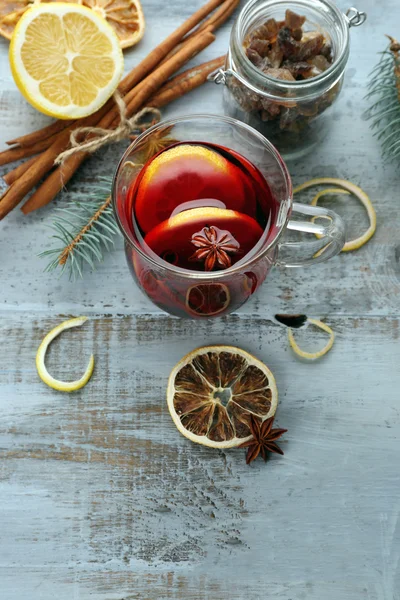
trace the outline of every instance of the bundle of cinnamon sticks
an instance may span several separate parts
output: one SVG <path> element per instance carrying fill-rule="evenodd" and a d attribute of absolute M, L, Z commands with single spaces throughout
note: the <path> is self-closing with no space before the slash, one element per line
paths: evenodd
<path fill-rule="evenodd" d="M 224 63 L 224 56 L 213 60 L 174 76 L 185 64 L 215 40 L 214 31 L 228 19 L 238 5 L 239 0 L 211 0 L 197 11 L 153 50 L 131 71 L 122 80 L 118 88 L 127 108 L 127 117 L 131 117 L 145 106 L 162 107 L 205 82 L 209 74 Z M 9 186 L 0 199 L 0 221 L 14 208 L 41 182 L 39 186 L 23 204 L 22 213 L 27 214 L 49 203 L 70 179 L 89 154 L 80 151 L 67 158 L 60 166 L 54 169 L 54 162 L 58 155 L 68 148 L 71 132 L 78 127 L 97 127 L 115 129 L 119 122 L 118 108 L 112 98 L 95 113 L 78 121 L 57 120 L 50 125 L 34 132 L 7 142 L 12 147 L 0 153 L 0 166 L 25 158 L 30 158 L 2 177 Z"/>

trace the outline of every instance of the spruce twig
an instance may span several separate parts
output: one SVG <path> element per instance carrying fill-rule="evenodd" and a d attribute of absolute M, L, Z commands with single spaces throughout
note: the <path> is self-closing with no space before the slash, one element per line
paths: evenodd
<path fill-rule="evenodd" d="M 97 263 L 103 260 L 105 251 L 109 251 L 114 245 L 116 237 L 119 233 L 111 203 L 110 191 L 111 180 L 104 178 L 96 190 L 83 202 L 77 201 L 69 204 L 67 208 L 59 209 L 55 219 L 50 228 L 56 233 L 51 237 L 59 241 L 63 244 L 45 251 L 38 255 L 42 257 L 52 257 L 45 270 L 49 272 L 61 268 L 60 276 L 68 269 L 70 279 L 75 280 L 79 277 L 83 277 L 84 269 L 88 266 L 94 271 Z"/>
<path fill-rule="evenodd" d="M 382 155 L 385 160 L 394 160 L 400 156 L 400 43 L 390 36 L 387 36 L 390 41 L 388 48 L 381 53 L 381 59 L 370 74 L 371 80 L 369 84 L 369 92 L 366 97 L 374 101 L 366 112 L 366 117 L 371 120 L 371 126 L 382 147 Z"/>

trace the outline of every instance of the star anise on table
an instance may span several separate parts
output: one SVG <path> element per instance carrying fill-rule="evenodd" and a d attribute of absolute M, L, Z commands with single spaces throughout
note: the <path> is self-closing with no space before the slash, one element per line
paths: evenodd
<path fill-rule="evenodd" d="M 240 252 L 240 243 L 234 238 L 230 232 L 226 230 L 222 230 L 215 226 L 206 226 L 200 231 L 192 235 L 191 241 L 198 250 L 188 259 L 192 261 L 204 261 L 204 267 L 206 271 L 211 271 L 214 267 L 216 263 L 225 268 L 230 267 L 232 263 L 230 254 L 236 254 Z"/>
<path fill-rule="evenodd" d="M 161 151 L 166 149 L 179 142 L 175 139 L 168 136 L 172 129 L 172 125 L 153 133 L 152 136 L 147 138 L 136 147 L 135 152 L 143 152 L 144 156 L 143 159 L 143 163 L 147 162 L 148 160 Z M 140 128 L 142 133 L 150 126 L 155 123 L 153 122 Z M 130 136 L 133 141 L 140 136 L 136 135 L 134 136 Z"/>
<path fill-rule="evenodd" d="M 281 448 L 274 442 L 279 438 L 288 430 L 284 429 L 272 429 L 274 417 L 270 417 L 261 423 L 251 414 L 249 426 L 253 437 L 254 438 L 240 445 L 239 448 L 248 448 L 246 455 L 246 464 L 250 464 L 260 453 L 265 461 L 267 457 L 267 451 L 283 455 L 284 453 Z"/>

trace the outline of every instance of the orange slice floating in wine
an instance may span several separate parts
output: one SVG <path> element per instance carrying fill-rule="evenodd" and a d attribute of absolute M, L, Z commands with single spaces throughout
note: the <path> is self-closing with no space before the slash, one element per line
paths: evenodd
<path fill-rule="evenodd" d="M 245 214 L 231 210 L 212 207 L 202 207 L 184 211 L 164 221 L 152 229 L 145 237 L 144 241 L 156 254 L 165 260 L 182 268 L 201 271 L 227 268 L 243 257 L 252 249 L 263 234 L 263 230 L 256 220 Z"/>
<path fill-rule="evenodd" d="M 230 293 L 228 288 L 225 284 L 217 283 L 205 283 L 192 286 L 188 289 L 186 297 L 186 308 L 193 316 L 206 317 L 215 316 L 225 311 L 228 307 L 230 303 Z"/>
<path fill-rule="evenodd" d="M 146 233 L 170 216 L 174 209 L 183 203 L 195 200 L 210 199 L 222 201 L 232 210 L 243 211 L 255 217 L 256 208 L 255 197 L 249 197 L 249 193 L 244 184 L 240 169 L 226 160 L 222 155 L 202 145 L 182 144 L 173 147 L 159 154 L 148 163 L 138 183 L 136 192 L 135 211 L 138 223 L 142 230 Z"/>

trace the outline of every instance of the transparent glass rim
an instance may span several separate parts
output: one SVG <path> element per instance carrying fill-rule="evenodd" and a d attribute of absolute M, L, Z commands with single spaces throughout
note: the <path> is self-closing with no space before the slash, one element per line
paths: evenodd
<path fill-rule="evenodd" d="M 310 3 L 310 0 L 250 0 L 242 9 L 237 18 L 232 29 L 231 38 L 231 48 L 233 43 L 238 54 L 247 72 L 262 86 L 262 82 L 268 82 L 276 87 L 276 90 L 284 92 L 289 89 L 313 93 L 318 88 L 325 83 L 334 84 L 336 80 L 342 74 L 347 62 L 349 51 L 349 26 L 347 18 L 334 3 L 329 0 L 319 0 L 314 4 Z M 280 5 L 293 5 L 294 8 L 299 7 L 310 7 L 315 10 L 318 10 L 318 3 L 327 7 L 334 15 L 336 24 L 340 26 L 343 37 L 343 42 L 338 55 L 330 67 L 321 74 L 309 79 L 300 81 L 283 81 L 273 77 L 263 74 L 247 57 L 242 46 L 243 38 L 243 27 L 248 16 L 258 5 L 263 6 L 267 10 L 269 7 L 274 8 Z M 253 83 L 253 87 L 261 94 L 266 92 L 262 87 L 258 88 Z M 331 79 L 336 79 L 332 83 Z M 235 59 L 232 56 L 234 64 Z"/>
<path fill-rule="evenodd" d="M 225 116 L 209 114 L 190 114 L 161 121 L 147 130 L 135 139 L 125 151 L 118 164 L 112 182 L 112 198 L 113 208 L 117 223 L 125 241 L 147 261 L 153 264 L 157 268 L 186 279 L 194 279 L 215 280 L 243 271 L 266 255 L 277 243 L 285 229 L 289 219 L 293 202 L 292 183 L 287 167 L 281 156 L 274 146 L 260 133 L 248 125 L 236 119 Z M 117 203 L 117 185 L 120 171 L 129 156 L 137 146 L 159 129 L 172 126 L 187 121 L 197 121 L 195 120 L 212 121 L 219 121 L 245 130 L 255 137 L 259 139 L 273 156 L 280 168 L 285 182 L 288 208 L 284 221 L 278 227 L 277 232 L 271 241 L 256 253 L 247 261 L 241 262 L 239 266 L 234 265 L 222 271 L 206 272 L 193 271 L 176 267 L 159 258 L 154 258 L 145 252 L 123 225 L 119 215 Z"/>

